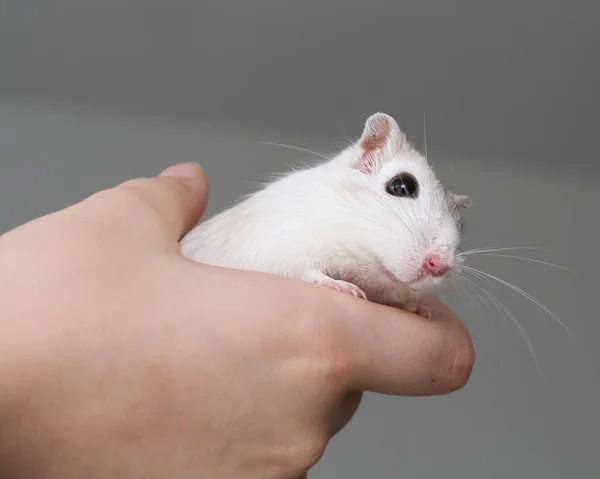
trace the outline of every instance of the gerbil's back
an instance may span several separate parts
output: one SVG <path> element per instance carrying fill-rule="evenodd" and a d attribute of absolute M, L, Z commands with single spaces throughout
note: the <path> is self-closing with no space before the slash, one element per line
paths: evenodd
<path fill-rule="evenodd" d="M 307 259 L 315 256 L 321 250 L 316 247 L 311 247 L 311 239 L 327 229 L 322 227 L 327 221 L 320 212 L 328 194 L 323 194 L 327 187 L 322 183 L 323 175 L 319 175 L 320 166 L 312 168 L 292 173 L 268 185 L 263 189 L 251 195 L 234 206 L 197 225 L 181 242 L 181 250 L 185 256 L 196 261 L 223 267 L 254 270 L 289 276 L 297 276 L 298 269 L 306 268 Z M 315 240 L 314 245 L 322 244 L 320 240 Z"/>

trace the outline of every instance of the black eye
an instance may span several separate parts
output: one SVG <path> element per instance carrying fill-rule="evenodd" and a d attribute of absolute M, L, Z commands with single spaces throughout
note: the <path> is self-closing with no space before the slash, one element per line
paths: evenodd
<path fill-rule="evenodd" d="M 407 173 L 401 173 L 392 179 L 388 184 L 385 191 L 394 196 L 401 197 L 417 198 L 419 186 L 415 177 Z"/>

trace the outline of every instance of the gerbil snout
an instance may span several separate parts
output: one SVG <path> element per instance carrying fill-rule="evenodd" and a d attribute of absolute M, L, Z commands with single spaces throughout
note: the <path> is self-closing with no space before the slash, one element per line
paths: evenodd
<path fill-rule="evenodd" d="M 440 277 L 444 275 L 450 268 L 450 267 L 447 261 L 445 261 L 443 257 L 439 255 L 434 253 L 429 253 L 426 257 L 422 265 L 422 268 L 425 273 L 434 277 Z"/>

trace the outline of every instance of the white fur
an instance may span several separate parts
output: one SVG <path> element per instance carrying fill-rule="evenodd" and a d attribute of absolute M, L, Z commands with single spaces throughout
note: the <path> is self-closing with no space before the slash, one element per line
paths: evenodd
<path fill-rule="evenodd" d="M 436 293 L 446 279 L 429 277 L 418 280 L 426 254 L 436 252 L 451 266 L 450 274 L 459 270 L 460 262 L 457 253 L 461 240 L 459 225 L 463 208 L 468 206 L 468 198 L 452 194 L 444 188 L 423 156 L 408 144 L 392 118 L 383 114 L 375 114 L 368 119 L 361 139 L 327 162 L 285 175 L 225 211 L 198 225 L 181 241 L 182 252 L 188 258 L 212 265 L 265 272 L 318 283 L 327 283 L 330 279 L 346 281 L 359 287 L 371 301 L 400 306 L 421 296 Z M 419 182 L 419 194 L 416 199 L 395 197 L 386 192 L 386 183 L 400 172 L 410 172 Z M 365 138 L 373 140 L 373 129 L 380 128 L 382 121 L 387 125 L 380 148 L 365 153 Z M 355 166 L 366 157 L 372 171 L 366 173 Z M 391 279 L 385 268 L 397 278 Z"/>

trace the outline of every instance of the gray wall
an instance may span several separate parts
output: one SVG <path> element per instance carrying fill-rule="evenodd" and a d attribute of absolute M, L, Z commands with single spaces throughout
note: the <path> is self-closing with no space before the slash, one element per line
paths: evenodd
<path fill-rule="evenodd" d="M 599 68 L 596 49 L 600 42 L 597 7 L 590 1 L 405 1 L 396 8 L 382 2 L 255 2 L 91 1 L 0 2 L 0 231 L 69 204 L 97 190 L 135 176 L 153 175 L 168 164 L 192 159 L 202 162 L 211 183 L 210 216 L 272 174 L 310 157 L 297 151 L 259 144 L 263 141 L 287 143 L 327 153 L 359 133 L 366 115 L 378 109 L 394 115 L 419 147 L 423 142 L 423 112 L 426 108 L 429 157 L 446 180 L 474 199 L 468 240 L 472 247 L 537 246 L 551 251 L 515 251 L 507 253 L 557 263 L 573 270 L 567 273 L 541 264 L 491 256 L 472 257 L 471 264 L 527 290 L 564 321 L 576 339 L 571 339 L 549 314 L 506 287 L 482 283 L 509 310 L 527 332 L 537 356 L 539 371 L 517 326 L 489 301 L 483 307 L 463 291 L 446 296 L 472 332 L 478 356 L 471 382 L 462 390 L 446 397 L 405 399 L 368 394 L 358 416 L 332 443 L 312 478 L 594 478 L 599 476 L 600 327 L 594 298 L 600 265 L 597 193 L 599 137 L 597 130 Z"/>

